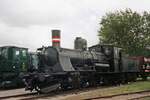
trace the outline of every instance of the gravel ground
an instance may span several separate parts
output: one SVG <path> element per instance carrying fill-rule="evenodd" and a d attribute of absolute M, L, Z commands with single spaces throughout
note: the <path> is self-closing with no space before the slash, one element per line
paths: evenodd
<path fill-rule="evenodd" d="M 22 89 L 18 89 L 6 90 L 0 91 L 0 97 L 9 96 L 13 95 L 17 95 L 29 93 L 29 91 L 25 91 L 24 88 L 20 88 Z"/>

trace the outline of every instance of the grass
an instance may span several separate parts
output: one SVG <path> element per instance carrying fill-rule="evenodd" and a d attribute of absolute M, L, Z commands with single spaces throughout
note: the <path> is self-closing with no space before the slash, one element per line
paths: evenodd
<path fill-rule="evenodd" d="M 120 94 L 125 93 L 139 92 L 140 91 L 150 90 L 150 81 L 142 81 L 140 82 L 136 82 L 130 83 L 126 85 L 124 85 L 113 87 L 101 89 L 101 88 L 94 90 L 86 92 L 80 93 L 79 94 L 70 96 L 65 98 L 64 100 L 77 100 L 91 98 L 95 97 L 108 96 Z"/>
<path fill-rule="evenodd" d="M 150 81 L 143 81 L 141 82 L 136 82 L 125 85 L 119 86 L 114 89 L 110 89 L 110 91 L 108 92 L 112 93 L 112 96 L 114 92 L 114 94 L 125 93 L 138 92 L 139 91 L 150 90 Z"/>
<path fill-rule="evenodd" d="M 150 97 L 147 97 L 138 99 L 136 100 L 150 100 Z"/>

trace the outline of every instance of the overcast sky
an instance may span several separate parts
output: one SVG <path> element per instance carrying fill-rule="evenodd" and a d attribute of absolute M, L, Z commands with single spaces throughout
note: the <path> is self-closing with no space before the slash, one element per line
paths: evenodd
<path fill-rule="evenodd" d="M 29 48 L 30 50 L 34 50 L 39 47 L 43 45 L 47 46 L 52 44 L 51 41 L 51 30 L 54 29 L 60 29 L 62 38 L 61 41 L 61 46 L 67 48 L 73 48 L 74 44 L 73 45 L 75 37 L 80 36 L 88 40 L 88 46 L 90 46 L 98 43 L 98 39 L 97 32 L 100 26 L 99 25 L 102 16 L 104 16 L 106 12 L 114 12 L 112 11 L 128 8 L 130 8 L 139 12 L 146 10 L 146 11 L 150 11 L 150 0 L 0 0 L 0 46 L 7 45 L 13 45 L 25 47 Z"/>

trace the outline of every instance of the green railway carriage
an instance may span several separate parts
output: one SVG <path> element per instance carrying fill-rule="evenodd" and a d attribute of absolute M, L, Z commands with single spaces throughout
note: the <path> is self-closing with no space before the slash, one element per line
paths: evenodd
<path fill-rule="evenodd" d="M 21 74 L 22 75 L 26 72 L 29 65 L 29 55 L 28 50 L 29 49 L 20 47 L 12 46 L 2 46 L 4 47 L 0 47 L 0 87 L 21 86 L 22 84 Z"/>

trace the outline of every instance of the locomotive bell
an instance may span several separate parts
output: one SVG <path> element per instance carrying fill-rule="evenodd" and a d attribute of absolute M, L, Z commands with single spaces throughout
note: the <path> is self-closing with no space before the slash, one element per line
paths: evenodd
<path fill-rule="evenodd" d="M 52 46 L 55 47 L 60 47 L 60 30 L 52 30 Z"/>

